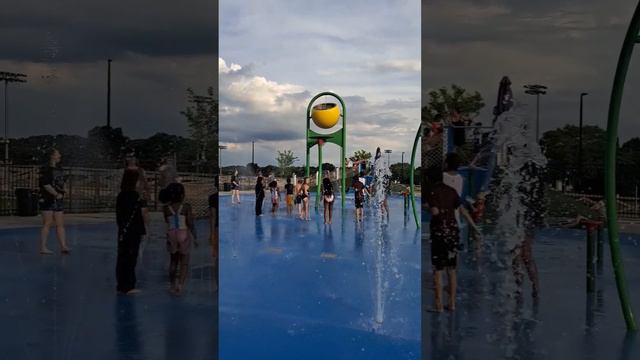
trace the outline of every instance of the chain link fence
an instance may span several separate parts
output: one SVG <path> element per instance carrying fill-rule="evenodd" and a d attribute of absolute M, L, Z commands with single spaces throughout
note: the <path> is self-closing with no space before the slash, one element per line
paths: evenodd
<path fill-rule="evenodd" d="M 64 168 L 66 192 L 64 199 L 65 213 L 91 213 L 114 212 L 116 199 L 119 192 L 123 169 L 103 169 L 76 167 Z M 30 193 L 36 200 L 39 196 L 39 189 L 40 167 L 31 165 L 0 165 L 0 216 L 18 215 L 18 200 L 16 193 L 21 191 Z M 208 197 L 212 193 L 215 179 L 215 175 L 196 173 L 178 173 L 185 188 L 186 201 L 192 205 L 197 216 L 207 215 Z M 155 171 L 145 172 L 147 182 L 151 190 L 149 206 L 152 210 L 160 210 L 162 205 L 158 202 L 159 184 L 159 173 Z"/>

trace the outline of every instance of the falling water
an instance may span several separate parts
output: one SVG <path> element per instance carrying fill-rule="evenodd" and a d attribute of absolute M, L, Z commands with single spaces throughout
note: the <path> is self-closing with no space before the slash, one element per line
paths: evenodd
<path fill-rule="evenodd" d="M 513 324 L 521 319 L 521 315 L 518 305 L 519 287 L 516 283 L 515 274 L 511 271 L 513 259 L 522 251 L 520 247 L 525 237 L 525 228 L 522 220 L 531 194 L 530 190 L 537 180 L 534 176 L 529 177 L 523 172 L 523 168 L 532 163 L 540 168 L 544 168 L 547 162 L 530 130 L 528 121 L 522 116 L 520 107 L 516 106 L 512 111 L 505 113 L 496 122 L 493 136 L 494 150 L 499 154 L 496 169 L 497 178 L 491 190 L 496 197 L 497 216 L 495 230 L 493 234 L 495 241 L 491 249 L 492 262 L 503 270 L 501 284 L 497 284 L 499 291 L 499 299 L 496 303 L 496 311 L 503 314 L 504 323 L 501 327 L 505 333 L 498 336 L 506 341 L 505 348 L 506 354 L 511 354 L 516 350 L 514 339 L 518 335 L 513 332 Z M 528 284 L 527 280 L 522 284 Z"/>
<path fill-rule="evenodd" d="M 384 231 L 387 225 L 385 219 L 383 206 L 389 183 L 391 174 L 388 164 L 383 160 L 383 156 L 374 160 L 374 183 L 375 191 L 372 195 L 372 199 L 376 225 L 376 278 L 375 301 L 376 305 L 375 320 L 379 325 L 384 322 L 384 301 L 387 285 L 384 281 L 383 275 L 385 263 L 383 254 L 384 238 Z"/>

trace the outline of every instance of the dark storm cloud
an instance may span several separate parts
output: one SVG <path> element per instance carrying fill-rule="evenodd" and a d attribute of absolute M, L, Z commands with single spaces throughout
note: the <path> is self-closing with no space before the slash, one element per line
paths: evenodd
<path fill-rule="evenodd" d="M 122 127 L 126 135 L 132 137 L 145 137 L 158 132 L 187 135 L 186 120 L 178 113 L 187 106 L 186 88 L 191 87 L 202 95 L 207 87 L 217 85 L 217 1 L 203 0 L 192 0 L 184 2 L 161 2 L 146 0 L 131 2 L 119 0 L 110 2 L 71 0 L 48 2 L 25 0 L 6 7 L 0 13 L 0 42 L 3 50 L 0 54 L 0 71 L 22 72 L 29 76 L 26 84 L 10 84 L 10 137 L 19 137 L 38 134 L 70 134 L 85 135 L 92 127 L 106 124 L 106 83 L 107 58 L 112 58 L 112 125 Z"/>
<path fill-rule="evenodd" d="M 535 100 L 523 93 L 523 85 L 530 83 L 541 83 L 549 87 L 549 93 L 541 98 L 541 130 L 549 130 L 568 124 L 577 124 L 579 95 L 583 91 L 589 92 L 585 105 L 585 123 L 605 126 L 609 97 L 618 55 L 635 4 L 630 1 L 502 1 L 439 1 L 423 1 L 423 53 L 422 78 L 423 90 L 434 89 L 454 83 L 471 90 L 478 90 L 483 96 L 487 105 L 481 115 L 482 120 L 489 119 L 499 80 L 504 75 L 509 75 L 513 82 L 514 95 L 523 103 L 528 104 L 529 117 L 535 115 Z M 634 60 L 628 77 L 621 121 L 621 137 L 639 136 L 638 126 L 633 123 L 633 117 L 640 109 L 640 103 L 630 101 L 640 79 L 640 61 Z M 423 91 L 423 101 L 428 93 Z"/>
<path fill-rule="evenodd" d="M 47 2 L 32 0 L 26 0 L 4 7 L 0 15 L 0 41 L 3 59 L 22 61 L 68 62 L 86 62 L 109 57 L 118 57 L 128 53 L 135 53 L 154 56 L 166 56 L 215 54 L 217 47 L 217 5 L 215 1 L 163 2 L 147 0 L 131 2 L 120 0 L 106 2 L 70 0 Z"/>

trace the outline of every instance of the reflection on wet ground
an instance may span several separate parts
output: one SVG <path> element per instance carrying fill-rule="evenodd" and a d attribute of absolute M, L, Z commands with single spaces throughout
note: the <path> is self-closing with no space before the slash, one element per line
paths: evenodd
<path fill-rule="evenodd" d="M 637 335 L 627 335 L 619 303 L 607 244 L 605 248 L 603 267 L 596 281 L 596 293 L 586 294 L 586 236 L 584 230 L 547 229 L 538 233 L 534 245 L 534 256 L 538 266 L 541 288 L 537 302 L 530 295 L 530 286 L 526 280 L 521 295 L 506 286 L 512 270 L 505 262 L 491 257 L 491 251 L 485 251 L 478 261 L 474 261 L 471 252 L 461 252 L 458 274 L 458 300 L 456 312 L 439 314 L 423 311 L 423 349 L 428 359 L 591 359 L 636 359 L 640 352 Z M 640 265 L 640 235 L 621 237 L 628 285 L 634 309 L 640 308 L 640 272 L 636 271 Z M 433 304 L 433 297 L 428 246 L 423 246 L 424 255 L 427 262 L 423 269 L 425 292 L 424 303 Z M 487 238 L 489 244 L 496 239 Z"/>
<path fill-rule="evenodd" d="M 311 222 L 300 221 L 296 216 L 288 216 L 283 208 L 275 218 L 269 211 L 270 204 L 265 204 L 265 216 L 254 216 L 254 197 L 243 196 L 241 205 L 231 205 L 231 197 L 221 197 L 220 259 L 220 359 L 420 359 L 420 252 L 419 231 L 411 218 L 403 222 L 403 198 L 391 198 L 390 222 L 382 224 L 374 218 L 372 209 L 365 209 L 365 223 L 357 226 L 354 220 L 353 199 L 347 200 L 348 208 L 343 214 L 337 198 L 332 226 L 324 226 L 322 214 L 311 210 Z M 381 310 L 382 323 L 375 322 Z"/>
<path fill-rule="evenodd" d="M 114 224 L 67 225 L 67 235 L 73 253 L 68 256 L 53 255 L 44 257 L 38 254 L 39 228 L 0 230 L 0 283 L 0 328 L 2 348 L 0 359 L 212 359 L 216 357 L 217 311 L 213 289 L 211 253 L 206 240 L 200 240 L 203 245 L 193 251 L 191 277 L 187 285 L 188 293 L 182 298 L 171 297 L 168 291 L 168 259 L 161 223 L 154 222 L 154 233 L 138 264 L 138 285 L 144 291 L 134 297 L 117 296 L 115 290 L 116 229 Z M 208 236 L 208 223 L 198 222 L 200 236 Z M 56 249 L 55 239 L 50 238 L 51 250 Z"/>

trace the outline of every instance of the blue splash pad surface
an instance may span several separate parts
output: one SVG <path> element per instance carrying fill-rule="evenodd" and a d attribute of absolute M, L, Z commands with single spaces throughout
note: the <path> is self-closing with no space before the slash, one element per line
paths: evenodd
<path fill-rule="evenodd" d="M 525 360 L 552 359 L 636 359 L 640 357 L 640 342 L 637 334 L 627 334 L 618 299 L 606 232 L 604 236 L 604 251 L 602 272 L 596 277 L 596 292 L 588 295 L 586 291 L 586 230 L 558 229 L 546 229 L 538 232 L 533 246 L 534 258 L 537 264 L 540 284 L 539 301 L 534 301 L 530 295 L 530 283 L 525 274 L 523 296 L 519 297 L 505 285 L 505 278 L 512 276 L 511 262 L 491 261 L 491 246 L 486 247 L 479 261 L 473 261 L 471 252 L 462 252 L 459 259 L 457 308 L 455 314 L 423 312 L 423 348 L 428 359 L 521 359 Z M 633 309 L 640 309 L 640 242 L 640 236 L 622 234 L 621 241 L 626 275 Z M 433 305 L 433 296 L 429 247 L 425 241 L 424 251 L 425 307 Z M 485 242 L 496 244 L 496 239 L 488 235 Z"/>
<path fill-rule="evenodd" d="M 312 198 L 311 222 L 299 220 L 296 215 L 288 216 L 283 206 L 275 217 L 270 212 L 270 204 L 264 203 L 265 216 L 254 216 L 255 197 L 243 196 L 241 205 L 231 205 L 231 198 L 223 195 L 220 200 L 220 359 L 420 359 L 420 233 L 411 217 L 404 221 L 402 198 L 390 197 L 391 216 L 388 225 L 381 226 L 373 214 L 373 209 L 365 209 L 365 224 L 355 225 L 352 197 L 347 199 L 347 209 L 343 212 L 337 198 L 332 225 L 324 225 L 322 214 L 314 211 Z M 374 322 L 380 303 L 383 307 L 383 322 Z"/>
<path fill-rule="evenodd" d="M 201 247 L 192 250 L 190 279 L 187 285 L 188 293 L 181 298 L 172 297 L 168 292 L 168 256 L 160 224 L 154 224 L 158 229 L 145 249 L 137 268 L 138 287 L 144 291 L 134 297 L 118 296 L 115 290 L 116 226 L 111 224 L 89 225 L 67 225 L 67 238 L 73 254 L 67 256 L 42 256 L 38 254 L 39 228 L 0 230 L 0 315 L 0 359 L 206 359 L 216 359 L 217 306 L 213 289 L 211 252 L 206 239 L 208 235 L 208 223 L 198 221 Z M 52 230 L 49 241 L 49 248 L 57 251 L 57 241 Z"/>

